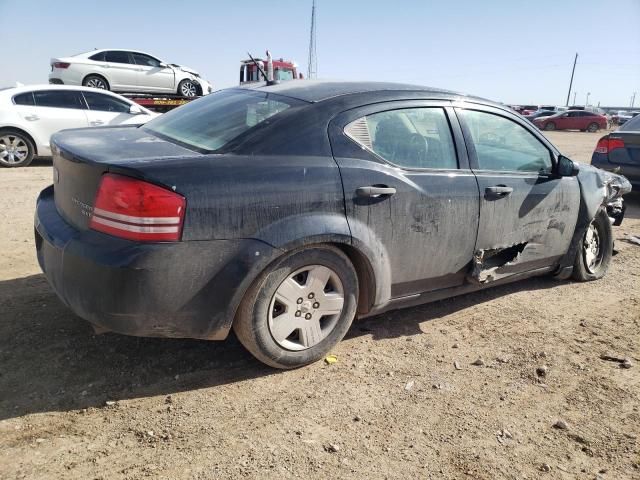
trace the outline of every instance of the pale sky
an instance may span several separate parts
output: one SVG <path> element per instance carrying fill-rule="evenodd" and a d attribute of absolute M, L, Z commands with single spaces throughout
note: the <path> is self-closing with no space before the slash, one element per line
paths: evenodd
<path fill-rule="evenodd" d="M 539 0 L 528 2 L 505 0 L 460 0 L 438 1 L 416 0 L 317 0 L 317 39 L 318 77 L 325 79 L 395 81 L 451 89 L 506 103 L 565 104 L 574 54 L 579 53 L 574 83 L 577 104 L 584 104 L 588 92 L 591 105 L 628 106 L 634 90 L 640 92 L 640 0 Z M 305 74 L 307 69 L 311 0 L 173 1 L 0 0 L 0 59 L 0 86 L 48 82 L 49 58 L 75 54 L 97 48 L 119 48 L 144 50 L 166 61 L 194 67 L 218 89 L 237 85 L 240 63 L 248 51 L 260 57 L 268 47 L 275 56 L 296 61 Z M 634 105 L 640 105 L 640 94 Z"/>

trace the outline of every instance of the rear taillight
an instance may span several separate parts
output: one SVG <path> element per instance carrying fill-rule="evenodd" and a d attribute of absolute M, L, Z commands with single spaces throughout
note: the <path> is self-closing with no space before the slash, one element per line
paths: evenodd
<path fill-rule="evenodd" d="M 90 224 L 91 229 L 126 239 L 140 241 L 180 241 L 184 218 L 186 202 L 184 197 L 170 190 L 147 182 L 116 174 L 106 174 L 102 177 L 96 198 Z"/>
<path fill-rule="evenodd" d="M 595 153 L 605 154 L 609 154 L 613 150 L 621 148 L 625 148 L 624 142 L 622 139 L 618 138 L 602 137 L 599 141 L 595 149 Z"/>
<path fill-rule="evenodd" d="M 70 66 L 70 63 L 64 62 L 55 62 L 52 64 L 54 68 L 66 69 L 67 68 Z"/>

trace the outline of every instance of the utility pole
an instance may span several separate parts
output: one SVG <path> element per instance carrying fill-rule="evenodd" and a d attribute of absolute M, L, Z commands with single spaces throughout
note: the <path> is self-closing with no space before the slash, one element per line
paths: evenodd
<path fill-rule="evenodd" d="M 631 98 L 631 108 L 633 108 L 635 103 L 636 93 L 638 92 L 634 92 Z"/>
<path fill-rule="evenodd" d="M 311 27 L 310 34 L 309 53 L 308 62 L 307 79 L 315 79 L 317 75 L 317 67 L 316 44 L 316 21 L 315 12 L 316 8 L 315 4 L 315 0 L 313 0 L 312 4 Z"/>
<path fill-rule="evenodd" d="M 585 107 L 589 105 L 589 100 L 590 92 L 587 92 L 586 98 Z"/>
<path fill-rule="evenodd" d="M 576 100 L 577 92 L 574 91 L 573 104 L 574 105 L 576 104 Z"/>
<path fill-rule="evenodd" d="M 570 82 L 569 89 L 566 102 L 566 106 L 569 106 L 569 102 L 572 86 L 575 70 L 578 56 L 577 52 L 574 59 L 574 61 Z"/>

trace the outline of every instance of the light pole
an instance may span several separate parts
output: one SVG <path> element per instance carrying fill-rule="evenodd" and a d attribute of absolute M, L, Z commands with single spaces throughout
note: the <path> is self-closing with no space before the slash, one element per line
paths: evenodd
<path fill-rule="evenodd" d="M 634 92 L 631 98 L 631 108 L 633 108 L 635 103 L 636 93 L 638 92 Z"/>
<path fill-rule="evenodd" d="M 589 105 L 589 100 L 590 92 L 587 92 L 586 97 L 585 107 Z"/>
<path fill-rule="evenodd" d="M 577 92 L 574 92 L 573 105 L 575 105 L 576 104 L 576 100 Z"/>

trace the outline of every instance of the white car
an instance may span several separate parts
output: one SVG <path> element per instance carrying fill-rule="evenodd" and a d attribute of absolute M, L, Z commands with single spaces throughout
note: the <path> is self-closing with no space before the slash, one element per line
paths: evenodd
<path fill-rule="evenodd" d="M 72 87 L 52 85 L 43 85 L 0 89 L 0 166 L 9 167 L 27 166 L 35 156 L 51 156 L 50 143 L 51 135 L 63 129 L 129 124 L 143 124 L 159 115 L 119 95 L 86 87 Z"/>
<path fill-rule="evenodd" d="M 127 50 L 101 49 L 72 56 L 51 59 L 51 72 L 49 76 L 49 84 L 80 85 L 120 92 L 176 94 L 186 97 L 193 97 L 209 94 L 212 90 L 211 84 L 202 78 L 195 70 L 179 65 L 166 63 L 147 53 Z"/>

